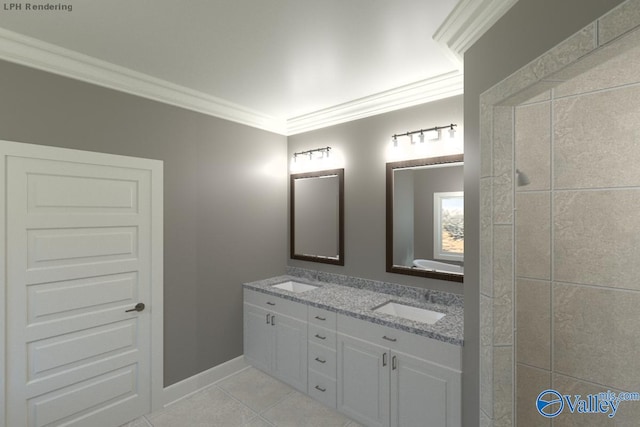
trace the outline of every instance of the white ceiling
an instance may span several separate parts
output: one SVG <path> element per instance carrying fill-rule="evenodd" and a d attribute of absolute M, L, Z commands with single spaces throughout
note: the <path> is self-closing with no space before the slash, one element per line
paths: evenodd
<path fill-rule="evenodd" d="M 61 0 L 58 4 L 72 4 L 73 11 L 0 11 L 0 28 L 27 36 L 225 101 L 262 115 L 284 121 L 414 83 L 426 81 L 456 70 L 457 66 L 431 37 L 453 9 L 458 0 L 135 0 Z"/>

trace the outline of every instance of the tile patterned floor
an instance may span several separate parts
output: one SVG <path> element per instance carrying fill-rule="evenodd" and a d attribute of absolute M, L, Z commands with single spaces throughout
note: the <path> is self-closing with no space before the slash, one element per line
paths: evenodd
<path fill-rule="evenodd" d="M 238 426 L 257 427 L 362 427 L 361 425 L 254 368 L 248 368 L 162 410 L 137 419 L 121 427 L 234 427 Z"/>

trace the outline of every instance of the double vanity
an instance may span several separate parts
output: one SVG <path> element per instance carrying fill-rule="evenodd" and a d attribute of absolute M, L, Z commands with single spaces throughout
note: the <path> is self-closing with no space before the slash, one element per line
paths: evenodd
<path fill-rule="evenodd" d="M 244 340 L 245 358 L 252 365 L 367 426 L 460 427 L 461 362 L 463 306 L 461 297 L 452 294 L 329 274 L 329 280 L 289 275 L 244 284 Z"/>

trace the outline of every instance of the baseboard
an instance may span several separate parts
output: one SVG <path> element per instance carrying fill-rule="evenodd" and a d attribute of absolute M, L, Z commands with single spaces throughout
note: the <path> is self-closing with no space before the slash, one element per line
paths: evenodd
<path fill-rule="evenodd" d="M 218 382 L 219 381 L 248 368 L 249 366 L 245 360 L 243 354 L 241 356 L 223 363 L 179 382 L 164 388 L 164 393 L 163 406 L 166 407 Z"/>

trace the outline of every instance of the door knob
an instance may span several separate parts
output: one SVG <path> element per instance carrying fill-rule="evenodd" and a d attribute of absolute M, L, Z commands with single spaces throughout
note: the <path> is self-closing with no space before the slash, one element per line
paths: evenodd
<path fill-rule="evenodd" d="M 135 311 L 140 312 L 144 310 L 145 308 L 145 304 L 143 303 L 137 303 L 134 308 L 124 311 L 127 312 L 131 312 Z"/>

